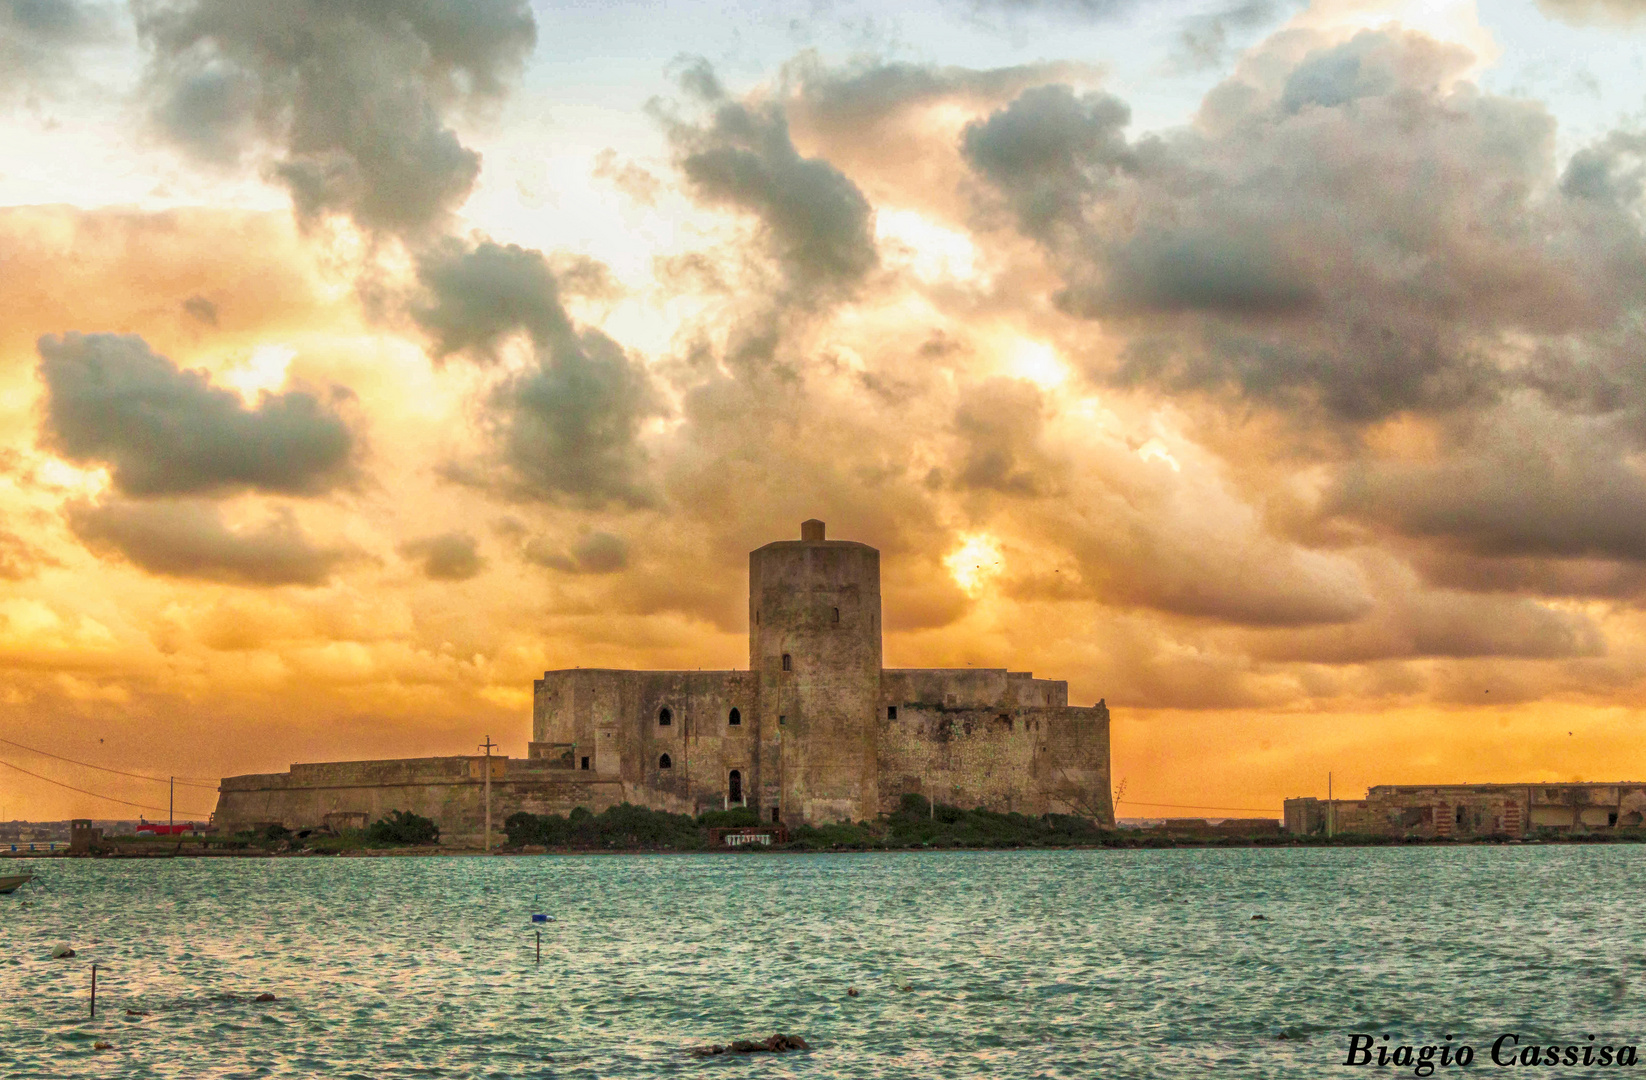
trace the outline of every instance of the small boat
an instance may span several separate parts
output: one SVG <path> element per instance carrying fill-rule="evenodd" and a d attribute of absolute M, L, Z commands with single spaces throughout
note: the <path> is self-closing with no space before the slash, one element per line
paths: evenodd
<path fill-rule="evenodd" d="M 33 879 L 34 875 L 24 874 L 22 875 L 10 875 L 0 876 L 0 895 L 9 894 Z"/>

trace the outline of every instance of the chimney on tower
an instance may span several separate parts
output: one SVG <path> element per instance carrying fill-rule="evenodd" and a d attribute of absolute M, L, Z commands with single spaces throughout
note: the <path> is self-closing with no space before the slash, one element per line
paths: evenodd
<path fill-rule="evenodd" d="M 821 542 L 825 540 L 825 523 L 817 519 L 809 519 L 801 523 L 801 539 L 805 542 Z"/>

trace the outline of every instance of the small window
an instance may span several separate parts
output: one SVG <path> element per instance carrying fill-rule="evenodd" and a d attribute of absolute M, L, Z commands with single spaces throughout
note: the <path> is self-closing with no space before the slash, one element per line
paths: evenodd
<path fill-rule="evenodd" d="M 659 726 L 668 726 L 672 725 L 672 713 L 669 708 L 665 707 L 660 710 L 658 717 Z"/>
<path fill-rule="evenodd" d="M 787 716 L 780 714 L 778 720 L 780 726 L 786 725 L 786 717 Z"/>
<path fill-rule="evenodd" d="M 779 808 L 775 806 L 771 808 L 771 819 L 774 824 L 780 822 Z"/>
<path fill-rule="evenodd" d="M 581 770 L 586 771 L 590 769 L 590 758 L 584 755 L 581 759 Z"/>
<path fill-rule="evenodd" d="M 730 711 L 728 719 L 729 726 L 739 726 L 741 723 L 741 717 L 739 709 L 734 707 Z"/>
<path fill-rule="evenodd" d="M 1460 805 L 1455 809 L 1455 823 L 1462 824 L 1465 819 L 1465 808 Z"/>
<path fill-rule="evenodd" d="M 670 769 L 672 766 L 672 762 L 670 756 L 665 753 L 659 758 L 659 769 Z"/>
<path fill-rule="evenodd" d="M 788 671 L 792 670 L 791 654 L 782 654 L 781 661 L 781 669 L 784 671 Z"/>
<path fill-rule="evenodd" d="M 729 803 L 741 805 L 743 799 L 741 770 L 734 769 L 729 772 Z"/>
<path fill-rule="evenodd" d="M 888 719 L 893 720 L 897 719 L 897 706 L 889 706 L 887 711 Z"/>
<path fill-rule="evenodd" d="M 840 623 L 840 611 L 838 607 L 834 607 L 832 610 L 832 622 L 836 624 Z"/>

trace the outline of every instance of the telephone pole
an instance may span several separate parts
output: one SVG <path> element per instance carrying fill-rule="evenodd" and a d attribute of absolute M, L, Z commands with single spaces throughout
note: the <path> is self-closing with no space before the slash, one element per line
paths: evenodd
<path fill-rule="evenodd" d="M 1328 839 L 1334 835 L 1335 815 L 1335 806 L 1332 795 L 1332 773 L 1329 771 L 1328 778 L 1327 834 Z"/>
<path fill-rule="evenodd" d="M 488 734 L 485 743 L 480 746 L 486 752 L 484 780 L 485 824 L 484 851 L 489 854 L 491 844 L 492 826 L 491 780 L 492 773 L 491 764 L 491 751 L 497 744 L 492 743 Z"/>
<path fill-rule="evenodd" d="M 170 777 L 168 812 L 168 836 L 175 832 L 175 776 Z"/>

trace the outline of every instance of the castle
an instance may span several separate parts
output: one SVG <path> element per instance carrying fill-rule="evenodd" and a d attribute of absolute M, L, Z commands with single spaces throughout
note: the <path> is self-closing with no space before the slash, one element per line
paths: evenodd
<path fill-rule="evenodd" d="M 800 539 L 769 543 L 749 554 L 749 670 L 709 671 L 640 671 L 581 668 L 547 672 L 534 683 L 532 734 L 527 759 L 489 758 L 494 821 L 516 811 L 564 813 L 579 805 L 594 811 L 625 802 L 680 814 L 745 805 L 767 820 L 793 825 L 874 819 L 914 793 L 951 805 L 1038 814 L 1070 812 L 1111 825 L 1108 709 L 1067 705 L 1067 684 L 1005 669 L 884 669 L 878 550 L 862 543 L 826 539 L 823 521 L 804 521 Z M 484 826 L 481 798 L 488 758 L 464 757 L 295 765 L 288 773 L 224 778 L 215 820 L 226 831 L 277 821 L 291 828 L 351 824 L 401 808 L 435 818 L 454 842 L 476 836 Z"/>

